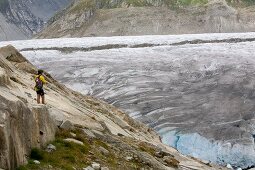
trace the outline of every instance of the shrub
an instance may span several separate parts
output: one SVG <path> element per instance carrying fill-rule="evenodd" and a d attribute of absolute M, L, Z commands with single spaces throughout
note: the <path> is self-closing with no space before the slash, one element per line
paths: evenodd
<path fill-rule="evenodd" d="M 43 158 L 43 151 L 41 151 L 41 150 L 37 148 L 33 148 L 31 151 L 30 158 L 36 160 L 42 160 Z"/>

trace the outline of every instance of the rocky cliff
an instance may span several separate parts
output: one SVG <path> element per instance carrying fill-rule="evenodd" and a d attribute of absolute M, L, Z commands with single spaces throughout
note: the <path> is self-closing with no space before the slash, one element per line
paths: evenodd
<path fill-rule="evenodd" d="M 48 19 L 54 15 L 57 11 L 63 8 L 71 2 L 68 0 L 48 0 L 44 1 L 36 0 L 1 0 L 0 3 L 0 40 L 10 40 L 25 39 L 29 38 L 34 34 L 41 31 Z"/>
<path fill-rule="evenodd" d="M 92 138 L 99 135 L 98 142 L 108 142 L 105 147 L 109 145 L 109 150 L 119 149 L 119 155 L 114 155 L 125 162 L 129 161 L 134 157 L 125 161 L 127 151 L 132 153 L 136 159 L 141 161 L 138 168 L 169 169 L 218 169 L 216 166 L 208 165 L 197 160 L 182 156 L 175 150 L 164 145 L 160 142 L 159 137 L 156 133 L 146 126 L 132 119 L 121 111 L 103 102 L 91 97 L 82 95 L 69 89 L 55 81 L 49 74 L 45 73 L 46 80 L 50 83 L 45 87 L 46 93 L 46 105 L 36 104 L 35 93 L 33 90 L 34 83 L 33 76 L 36 72 L 36 68 L 15 49 L 11 46 L 0 48 L 0 108 L 0 168 L 5 169 L 14 169 L 23 164 L 27 163 L 32 148 L 43 148 L 49 142 L 54 140 L 56 131 L 60 131 L 58 127 L 64 128 L 68 125 L 83 131 Z M 109 169 L 115 169 L 128 168 L 123 164 L 114 164 L 115 167 Z M 96 161 L 102 161 L 106 158 L 92 157 L 89 162 Z M 54 169 L 60 168 L 47 165 L 47 168 L 41 167 L 38 169 L 49 169 L 49 166 Z M 94 148 L 93 152 L 89 151 L 88 153 L 93 155 L 97 148 Z M 66 139 L 66 142 L 71 141 L 77 141 L 74 139 Z M 94 139 L 90 139 L 88 145 L 92 144 Z M 73 160 L 73 166 L 79 164 Z M 157 148 L 154 150 L 150 149 L 146 150 L 147 147 L 152 148 Z M 139 145 L 141 149 L 141 141 L 143 150 L 139 150 Z M 64 142 L 66 147 L 70 145 Z M 85 138 L 75 138 L 80 140 Z M 121 154 L 124 158 L 120 158 Z"/>
<path fill-rule="evenodd" d="M 134 1 L 123 0 L 115 1 L 95 0 L 85 1 L 79 0 L 64 11 L 52 18 L 47 28 L 36 37 L 41 38 L 64 37 L 100 36 L 111 36 L 134 35 L 143 35 L 176 34 L 199 33 L 239 32 L 253 31 L 255 27 L 254 22 L 254 6 L 245 7 L 241 8 L 237 7 L 231 7 L 234 1 L 228 1 L 229 5 L 225 0 L 220 0 L 198 1 L 194 4 L 189 4 L 185 1 L 178 2 L 172 1 L 156 1 L 152 0 Z"/>

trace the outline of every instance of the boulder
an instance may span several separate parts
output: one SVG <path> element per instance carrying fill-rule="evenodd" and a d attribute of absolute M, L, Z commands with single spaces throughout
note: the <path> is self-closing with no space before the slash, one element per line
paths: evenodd
<path fill-rule="evenodd" d="M 17 166 L 27 163 L 27 155 L 29 155 L 32 148 L 45 146 L 47 142 L 54 140 L 55 133 L 56 127 L 54 123 L 51 118 L 47 109 L 44 105 L 37 105 L 30 108 L 16 97 L 11 95 L 7 96 L 0 94 L 0 145 L 0 168 L 12 170 L 16 169 Z"/>
<path fill-rule="evenodd" d="M 84 145 L 83 142 L 80 141 L 72 138 L 68 138 L 63 140 L 67 142 L 72 142 L 77 144 Z"/>

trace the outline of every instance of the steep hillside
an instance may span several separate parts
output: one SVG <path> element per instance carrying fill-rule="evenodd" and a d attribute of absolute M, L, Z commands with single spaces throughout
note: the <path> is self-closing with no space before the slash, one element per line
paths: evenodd
<path fill-rule="evenodd" d="M 41 39 L 0 43 L 0 47 L 10 43 L 21 51 L 33 64 L 50 72 L 55 78 L 69 87 L 85 94 L 89 94 L 100 98 L 122 109 L 134 118 L 142 121 L 159 132 L 164 143 L 174 147 L 182 153 L 224 165 L 228 163 L 236 167 L 246 168 L 254 166 L 255 159 L 254 140 L 255 131 L 254 92 L 255 82 L 253 78 L 255 70 L 254 54 L 255 50 L 255 33 L 222 33 L 217 34 L 168 35 L 154 36 L 97 37 L 71 38 L 63 38 L 39 40 Z"/>
<path fill-rule="evenodd" d="M 33 78 L 36 68 L 28 61 L 15 49 L 11 46 L 0 48 L 0 135 L 0 168 L 5 169 L 12 170 L 21 165 L 27 163 L 30 152 L 32 149 L 31 158 L 39 158 L 38 153 L 33 147 L 44 149 L 46 145 L 50 142 L 56 145 L 56 147 L 50 155 L 55 156 L 48 160 L 41 160 L 43 164 L 35 164 L 29 161 L 29 164 L 21 169 L 70 169 L 70 167 L 85 167 L 96 162 L 108 167 L 110 169 L 134 169 L 131 167 L 150 169 L 203 169 L 218 169 L 216 166 L 208 165 L 197 160 L 182 156 L 175 150 L 166 146 L 161 143 L 157 134 L 149 128 L 142 124 L 134 120 L 119 110 L 103 102 L 91 97 L 82 95 L 69 89 L 55 81 L 49 74 L 45 73 L 48 83 L 45 88 L 46 92 L 46 105 L 36 104 Z M 87 145 L 83 147 L 82 142 Z M 57 131 L 56 141 L 54 140 Z M 64 152 L 60 153 L 63 148 Z M 65 163 L 68 163 L 65 168 Z"/>
<path fill-rule="evenodd" d="M 117 1 L 97 0 L 91 0 L 87 1 L 83 0 L 79 0 L 74 3 L 67 9 L 63 11 L 51 19 L 47 28 L 35 37 L 40 38 L 69 37 L 96 36 L 148 35 L 169 34 L 203 33 L 228 32 L 240 32 L 253 31 L 255 27 L 254 22 L 254 6 L 247 7 L 247 5 L 253 5 L 253 1 L 231 1 L 226 2 L 225 0 L 202 0 L 192 1 L 184 0 L 180 1 L 154 0 L 150 1 L 145 0 L 141 1 L 121 0 Z"/>
<path fill-rule="evenodd" d="M 10 40 L 25 39 L 30 38 L 34 34 L 41 31 L 48 19 L 54 15 L 58 10 L 62 9 L 71 2 L 68 0 L 43 0 L 45 1 L 37 0 L 0 0 L 0 41 L 6 40 Z"/>

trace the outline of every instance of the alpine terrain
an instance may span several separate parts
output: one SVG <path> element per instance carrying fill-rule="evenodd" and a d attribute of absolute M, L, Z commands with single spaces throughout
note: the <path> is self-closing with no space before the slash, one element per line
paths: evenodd
<path fill-rule="evenodd" d="M 135 35 L 183 34 L 192 33 L 210 33 L 233 32 L 240 32 L 255 31 L 255 17 L 254 8 L 255 1 L 251 0 L 138 0 L 78 0 L 63 11 L 54 16 L 49 22 L 47 27 L 35 37 L 42 38 L 67 37 L 100 36 L 112 36 Z"/>
<path fill-rule="evenodd" d="M 98 97 L 124 110 L 132 117 L 147 124 L 161 135 L 163 142 L 175 148 L 181 153 L 226 166 L 228 163 L 236 168 L 249 168 L 255 165 L 254 137 L 255 131 L 254 77 L 255 71 L 254 63 L 255 45 L 255 33 L 240 33 L 238 34 L 204 34 L 182 35 L 142 36 L 82 38 L 68 38 L 4 42 L 0 43 L 0 47 L 11 43 L 29 60 L 40 68 L 46 70 L 58 80 L 76 91 Z"/>
<path fill-rule="evenodd" d="M 221 168 L 211 164 L 202 162 L 196 159 L 182 155 L 175 150 L 161 143 L 157 134 L 150 128 L 141 123 L 132 119 L 128 115 L 108 104 L 92 97 L 86 96 L 71 90 L 60 84 L 47 73 L 43 74 L 48 82 L 44 88 L 46 92 L 46 105 L 36 103 L 36 94 L 33 88 L 34 84 L 33 77 L 37 70 L 33 65 L 12 46 L 0 47 L 0 135 L 0 168 L 6 170 L 23 169 L 39 169 L 44 170 L 55 169 L 85 169 L 89 170 L 94 169 L 148 169 L 172 170 L 177 169 L 201 169 L 215 170 Z"/>
<path fill-rule="evenodd" d="M 69 0 L 0 0 L 0 41 L 7 40 L 27 39 L 33 37 L 31 36 L 42 30 L 49 18 L 53 16 L 57 11 L 62 9 L 72 2 Z"/>

